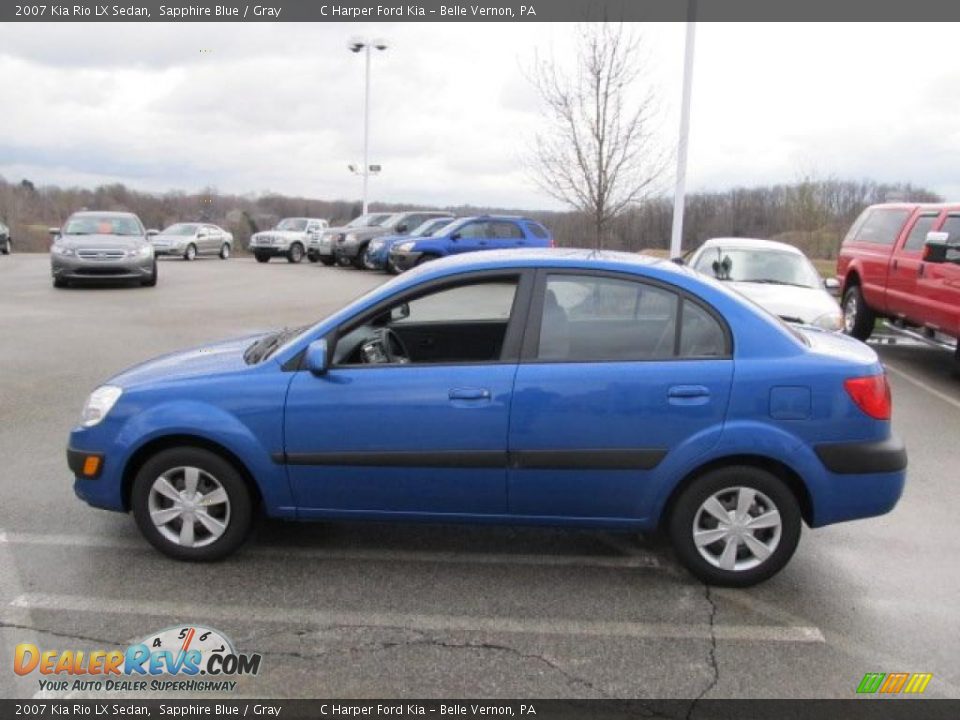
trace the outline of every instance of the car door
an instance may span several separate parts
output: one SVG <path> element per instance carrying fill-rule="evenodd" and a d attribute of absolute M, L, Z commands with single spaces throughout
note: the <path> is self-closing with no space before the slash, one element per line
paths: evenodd
<path fill-rule="evenodd" d="M 938 222 L 939 213 L 935 211 L 925 211 L 916 215 L 909 223 L 904 241 L 894 252 L 890 265 L 887 288 L 887 309 L 891 314 L 915 321 L 925 313 L 923 297 L 918 296 L 917 289 L 918 274 L 922 263 L 921 257 L 926 236 Z"/>
<path fill-rule="evenodd" d="M 343 513 L 408 513 L 482 515 L 506 513 L 506 448 L 512 387 L 517 366 L 522 323 L 533 275 L 516 272 L 504 275 L 474 274 L 410 291 L 341 326 L 328 339 L 332 365 L 322 377 L 299 371 L 291 382 L 285 413 L 285 459 L 296 500 L 303 516 Z M 410 343 L 409 362 L 361 363 L 359 358 L 368 357 L 370 329 L 387 313 L 397 313 L 388 326 Z M 459 332 L 463 327 L 480 323 L 499 326 L 499 337 L 486 330 L 491 340 L 484 355 L 475 342 L 460 356 L 450 342 L 434 342 L 447 348 L 442 354 L 428 352 L 413 343 Z"/>
<path fill-rule="evenodd" d="M 499 249 L 508 249 L 522 247 L 526 244 L 526 239 L 523 231 L 517 223 L 503 220 L 505 221 L 494 221 L 489 223 L 491 230 L 491 247 Z"/>
<path fill-rule="evenodd" d="M 485 221 L 474 221 L 465 224 L 451 234 L 448 249 L 449 255 L 488 249 L 490 241 L 489 236 L 489 224 Z"/>
<path fill-rule="evenodd" d="M 924 319 L 927 324 L 953 337 L 960 337 L 960 250 L 951 249 L 947 251 L 946 261 L 941 263 L 922 262 L 918 270 L 917 293 L 926 305 L 924 312 Z M 939 230 L 948 234 L 948 244 L 960 244 L 960 214 L 950 213 L 944 220 Z"/>
<path fill-rule="evenodd" d="M 205 225 L 204 228 L 207 234 L 207 235 L 204 241 L 204 251 L 208 254 L 219 251 L 222 240 L 222 232 L 219 227 L 211 225 Z"/>
<path fill-rule="evenodd" d="M 658 469 L 670 452 L 692 453 L 698 433 L 723 423 L 733 369 L 729 330 L 717 314 L 703 303 L 672 288 L 621 275 L 587 272 L 540 271 L 531 305 L 530 319 L 515 383 L 510 424 L 508 489 L 511 514 L 523 516 L 638 519 L 647 515 L 658 484 Z"/>

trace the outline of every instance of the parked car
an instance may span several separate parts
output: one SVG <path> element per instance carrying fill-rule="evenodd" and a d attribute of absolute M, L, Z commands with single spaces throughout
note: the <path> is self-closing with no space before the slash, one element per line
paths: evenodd
<path fill-rule="evenodd" d="M 6 224 L 0 221 L 0 254 L 8 255 L 12 252 L 13 244 L 10 229 Z"/>
<path fill-rule="evenodd" d="M 357 217 L 343 226 L 329 228 L 313 239 L 308 247 L 308 259 L 312 262 L 320 262 L 329 267 L 336 263 L 335 248 L 344 238 L 346 234 L 360 228 L 375 227 L 392 217 L 392 213 L 371 213 Z"/>
<path fill-rule="evenodd" d="M 823 279 L 809 259 L 796 247 L 775 241 L 743 238 L 714 238 L 703 243 L 689 259 L 689 264 L 696 270 L 724 282 L 772 313 L 789 322 L 811 325 L 832 331 L 841 331 L 843 326 L 839 304 L 827 290 L 839 287 L 836 278 Z"/>
<path fill-rule="evenodd" d="M 395 244 L 414 238 L 430 237 L 439 233 L 456 218 L 449 216 L 429 219 L 413 230 L 407 235 L 388 235 L 370 240 L 363 258 L 364 269 L 375 270 L 384 270 L 396 275 L 399 271 L 390 261 L 389 254 Z"/>
<path fill-rule="evenodd" d="M 359 269 L 363 269 L 363 259 L 369 242 L 374 238 L 387 235 L 408 235 L 413 229 L 418 227 L 428 219 L 449 217 L 449 213 L 441 211 L 431 211 L 418 210 L 396 213 L 392 215 L 378 225 L 356 228 L 339 236 L 333 247 L 334 255 L 338 264 L 342 266 L 353 266 Z"/>
<path fill-rule="evenodd" d="M 869 339 L 878 318 L 890 318 L 892 328 L 929 343 L 951 349 L 955 354 L 956 366 L 960 369 L 960 236 L 960 204 L 884 204 L 868 207 L 854 223 L 843 241 L 837 263 L 837 273 L 842 289 L 845 332 L 861 340 Z"/>
<path fill-rule="evenodd" d="M 416 265 L 450 255 L 476 251 L 531 247 L 553 247 L 554 241 L 549 230 L 536 221 L 515 216 L 486 215 L 466 218 L 447 226 L 443 231 L 427 238 L 414 239 L 394 244 L 390 251 L 389 260 L 400 272 Z"/>
<path fill-rule="evenodd" d="M 73 281 L 110 280 L 136 281 L 145 286 L 155 286 L 158 278 L 156 257 L 147 236 L 156 234 L 155 230 L 147 232 L 138 217 L 132 213 L 83 211 L 72 214 L 61 228 L 49 228 L 54 240 L 50 252 L 53 286 L 63 288 Z"/>
<path fill-rule="evenodd" d="M 199 255 L 218 255 L 222 259 L 228 259 L 232 251 L 234 235 L 218 226 L 205 223 L 175 223 L 151 238 L 155 254 L 179 256 L 188 261 L 192 261 Z"/>
<path fill-rule="evenodd" d="M 473 253 L 438 261 L 383 284 L 315 325 L 218 343 L 143 363 L 118 374 L 91 394 L 69 439 L 67 457 L 77 496 L 95 507 L 132 512 L 142 533 L 159 551 L 184 560 L 215 560 L 239 548 L 256 512 L 287 519 L 415 520 L 566 525 L 628 531 L 668 529 L 682 563 L 706 582 L 743 586 L 761 581 L 781 569 L 797 547 L 802 521 L 813 527 L 886 513 L 897 503 L 905 483 L 906 452 L 891 432 L 889 385 L 873 349 L 841 334 L 784 323 L 723 285 L 682 266 L 638 255 L 564 249 Z"/>
<path fill-rule="evenodd" d="M 300 263 L 305 255 L 309 242 L 329 226 L 326 219 L 310 218 L 287 218 L 282 220 L 270 231 L 259 232 L 252 235 L 248 247 L 258 262 L 266 263 L 273 257 L 284 257 L 291 263 Z"/>

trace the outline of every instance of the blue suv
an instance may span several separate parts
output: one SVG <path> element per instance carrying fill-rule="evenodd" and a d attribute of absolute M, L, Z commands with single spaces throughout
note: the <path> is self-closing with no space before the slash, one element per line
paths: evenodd
<path fill-rule="evenodd" d="M 669 262 L 634 255 L 565 249 L 474 253 L 442 260 L 393 279 L 313 326 L 219 343 L 162 357 L 124 371 L 91 393 L 66 453 L 77 496 L 96 507 L 132 512 L 141 532 L 160 551 L 183 560 L 217 560 L 239 548 L 256 513 L 293 520 L 348 519 L 561 525 L 627 531 L 667 530 L 682 563 L 705 582 L 745 587 L 769 577 L 784 567 L 797 546 L 803 521 L 811 528 L 886 513 L 897 503 L 905 483 L 906 449 L 892 434 L 890 388 L 874 350 L 852 338 L 808 327 L 793 328 L 715 281 Z"/>
<path fill-rule="evenodd" d="M 405 235 L 390 235 L 374 239 L 369 242 L 363 256 L 363 267 L 370 270 L 385 270 L 396 275 L 399 271 L 390 260 L 390 252 L 396 244 L 407 241 L 413 238 L 421 238 L 430 237 L 442 232 L 451 223 L 457 218 L 451 217 L 430 218 Z"/>
<path fill-rule="evenodd" d="M 393 244 L 389 256 L 389 262 L 401 272 L 416 265 L 450 255 L 476 251 L 520 248 L 553 247 L 554 241 L 548 229 L 536 221 L 521 217 L 488 215 L 466 218 L 445 228 L 443 232 L 427 238 L 411 239 Z"/>

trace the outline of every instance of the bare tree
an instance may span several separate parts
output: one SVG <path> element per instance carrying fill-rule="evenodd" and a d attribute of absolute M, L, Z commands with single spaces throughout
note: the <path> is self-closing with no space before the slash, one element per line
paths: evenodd
<path fill-rule="evenodd" d="M 603 247 L 609 224 L 629 207 L 641 201 L 655 189 L 657 180 L 665 169 L 667 157 L 657 146 L 653 130 L 655 96 L 652 89 L 640 87 L 644 69 L 640 39 L 622 24 L 602 23 L 583 23 L 579 28 L 576 70 L 567 73 L 553 57 L 546 60 L 537 56 L 529 76 L 544 102 L 545 127 L 537 136 L 526 162 L 534 181 L 550 196 L 591 217 L 595 248 Z"/>

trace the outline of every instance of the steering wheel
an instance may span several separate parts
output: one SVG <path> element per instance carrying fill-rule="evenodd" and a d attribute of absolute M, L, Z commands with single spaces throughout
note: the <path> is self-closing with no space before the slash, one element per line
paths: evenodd
<path fill-rule="evenodd" d="M 383 364 L 405 364 L 410 362 L 409 354 L 403 342 L 397 334 L 387 326 L 378 330 L 374 338 L 363 344 L 361 351 L 364 362 L 370 364 L 374 363 Z"/>

